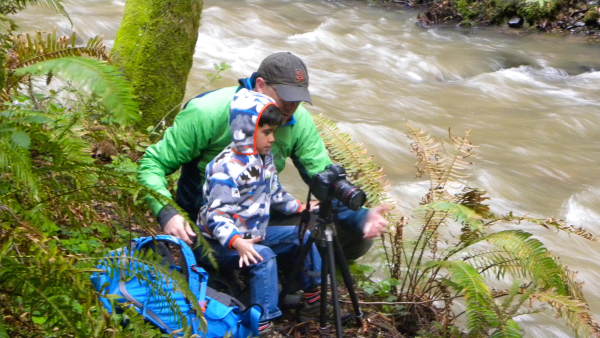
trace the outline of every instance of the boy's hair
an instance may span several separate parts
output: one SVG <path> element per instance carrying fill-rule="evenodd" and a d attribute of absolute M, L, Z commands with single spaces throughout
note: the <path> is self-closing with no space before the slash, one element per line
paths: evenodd
<path fill-rule="evenodd" d="M 262 127 L 266 124 L 267 125 L 280 126 L 283 120 L 280 109 L 275 105 L 268 105 L 264 110 L 260 116 L 258 123 L 258 127 Z"/>

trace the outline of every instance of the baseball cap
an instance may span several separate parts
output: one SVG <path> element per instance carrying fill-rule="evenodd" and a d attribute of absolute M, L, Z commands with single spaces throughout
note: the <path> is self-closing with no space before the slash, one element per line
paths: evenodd
<path fill-rule="evenodd" d="M 269 55 L 265 58 L 260 65 L 257 72 L 259 77 L 262 77 L 267 83 L 275 88 L 280 98 L 285 101 L 294 102 L 304 101 L 312 104 L 310 94 L 308 90 L 309 79 L 306 66 L 302 60 L 296 56 L 288 52 L 280 52 Z"/>

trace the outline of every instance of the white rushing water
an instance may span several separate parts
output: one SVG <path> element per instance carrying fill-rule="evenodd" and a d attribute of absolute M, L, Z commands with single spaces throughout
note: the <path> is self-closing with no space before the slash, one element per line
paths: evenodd
<path fill-rule="evenodd" d="M 488 190 L 492 210 L 497 213 L 512 211 L 538 217 L 555 217 L 600 234 L 600 72 L 599 45 L 578 37 L 541 34 L 520 34 L 495 28 L 481 29 L 442 28 L 425 30 L 416 25 L 416 11 L 400 11 L 368 6 L 366 1 L 350 0 L 339 1 L 225 0 L 206 0 L 204 6 L 193 68 L 188 81 L 188 98 L 203 91 L 236 84 L 237 78 L 249 76 L 265 56 L 278 51 L 290 51 L 301 57 L 309 67 L 313 104 L 308 109 L 338 122 L 339 127 L 368 148 L 391 182 L 394 194 L 406 211 L 417 205 L 428 186 L 415 180 L 414 157 L 408 150 L 407 123 L 423 128 L 440 138 L 446 138 L 448 127 L 458 134 L 472 128 L 472 142 L 480 145 L 470 184 Z M 599 244 L 531 226 L 522 228 L 532 232 L 585 280 L 584 292 L 595 314 L 600 310 Z M 80 37 L 104 34 L 107 45 L 112 43 L 122 16 L 124 1 L 70 0 L 66 6 Z M 23 31 L 46 30 L 56 27 L 66 35 L 72 28 L 62 17 L 38 8 L 25 11 L 17 17 Z M 519 317 L 528 337 L 570 337 L 571 333 L 558 321 L 547 315 Z M 204 72 L 213 72 L 213 63 L 227 62 L 232 68 L 223 74 L 223 78 L 206 88 Z M 282 174 L 284 185 L 299 196 L 305 196 L 304 185 L 291 169 Z"/>

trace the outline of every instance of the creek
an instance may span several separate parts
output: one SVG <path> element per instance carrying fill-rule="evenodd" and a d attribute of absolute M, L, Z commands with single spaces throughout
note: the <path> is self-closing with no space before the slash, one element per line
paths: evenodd
<path fill-rule="evenodd" d="M 469 182 L 470 186 L 486 189 L 491 199 L 491 210 L 498 214 L 510 211 L 535 217 L 554 217 L 600 234 L 600 45 L 576 36 L 525 33 L 495 27 L 474 29 L 446 28 L 423 29 L 416 24 L 417 11 L 389 9 L 370 6 L 363 0 L 320 1 L 256 0 L 206 0 L 187 93 L 188 99 L 204 91 L 237 84 L 237 78 L 249 76 L 265 56 L 278 51 L 290 51 L 302 58 L 308 66 L 313 105 L 307 109 L 337 122 L 340 129 L 365 146 L 384 169 L 395 197 L 407 214 L 428 190 L 428 181 L 415 179 L 415 156 L 408 151 L 407 123 L 422 128 L 441 139 L 447 139 L 448 128 L 458 135 L 471 128 L 473 144 L 480 145 Z M 82 43 L 90 37 L 103 33 L 106 45 L 111 46 L 123 14 L 124 2 L 116 0 L 70 0 L 64 5 L 73 22 L 73 28 L 64 17 L 37 7 L 21 12 L 16 18 L 22 32 L 57 28 L 60 34 L 67 35 L 75 28 Z M 600 321 L 600 244 L 535 226 L 521 226 L 542 241 L 585 281 L 584 293 L 596 320 Z M 527 337 L 573 337 L 572 333 L 559 321 L 545 313 L 517 317 Z M 306 194 L 304 185 L 290 163 L 281 176 L 283 186 L 302 199 Z M 208 86 L 204 72 L 214 72 L 213 63 L 225 62 L 232 66 L 221 79 Z"/>

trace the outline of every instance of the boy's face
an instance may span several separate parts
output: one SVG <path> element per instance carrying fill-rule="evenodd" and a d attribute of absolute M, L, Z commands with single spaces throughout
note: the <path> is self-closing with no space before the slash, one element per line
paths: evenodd
<path fill-rule="evenodd" d="M 278 126 L 270 125 L 266 124 L 259 127 L 257 131 L 256 138 L 256 151 L 261 155 L 266 155 L 271 148 L 271 146 L 274 141 L 274 132 Z"/>

